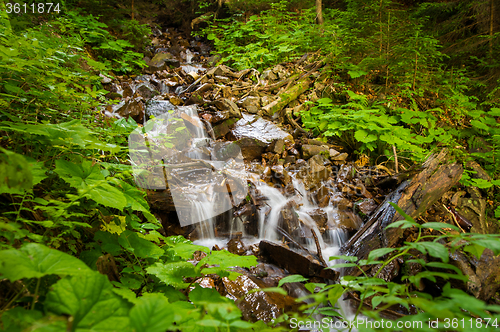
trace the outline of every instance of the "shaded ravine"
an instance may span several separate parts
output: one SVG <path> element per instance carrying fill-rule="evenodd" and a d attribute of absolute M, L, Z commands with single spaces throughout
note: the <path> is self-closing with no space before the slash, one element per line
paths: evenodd
<path fill-rule="evenodd" d="M 198 52 L 186 49 L 178 59 L 160 48 L 152 60 L 146 74 L 107 86 L 114 96 L 121 99 L 118 104 L 107 108 L 107 114 L 116 117 L 131 117 L 143 124 L 129 136 L 131 162 L 135 169 L 136 183 L 147 190 L 150 203 L 160 218 L 168 235 L 183 234 L 198 244 L 239 254 L 256 254 L 261 260 L 280 264 L 281 257 L 266 257 L 258 247 L 263 239 L 277 244 L 286 250 L 292 250 L 307 261 L 321 269 L 333 264 L 328 257 L 338 254 L 343 244 L 361 225 L 361 220 L 352 210 L 353 205 L 339 189 L 339 185 L 355 180 L 352 166 L 345 164 L 345 154 L 339 154 L 326 143 L 291 133 L 293 128 L 275 124 L 254 111 L 272 100 L 247 94 L 236 99 L 227 85 L 234 81 L 232 90 L 247 89 L 251 84 L 252 69 L 238 73 L 225 66 L 206 69 L 192 60 L 201 57 Z M 267 262 L 263 267 L 271 277 L 260 278 L 258 272 L 242 278 L 251 278 L 258 287 L 272 286 L 291 269 L 282 265 L 283 270 L 275 268 Z M 305 289 L 299 285 L 290 285 L 289 293 L 296 297 L 306 294 Z M 285 307 L 277 305 L 262 320 L 271 321 Z M 239 288 L 225 279 L 225 292 Z M 347 317 L 352 315 L 343 301 L 339 304 Z M 245 309 L 255 314 L 258 303 Z M 262 294 L 256 301 L 275 301 L 268 298 L 264 299 Z M 301 274 L 313 277 L 308 271 L 296 270 Z M 265 73 L 258 78 L 260 84 L 265 77 Z M 208 100 L 207 93 L 213 93 Z"/>

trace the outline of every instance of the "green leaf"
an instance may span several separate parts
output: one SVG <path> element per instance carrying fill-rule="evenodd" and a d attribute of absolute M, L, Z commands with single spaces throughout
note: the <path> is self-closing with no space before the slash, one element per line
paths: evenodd
<path fill-rule="evenodd" d="M 84 196 L 86 196 L 98 203 L 104 206 L 115 208 L 119 210 L 123 210 L 127 204 L 127 198 L 123 194 L 123 193 L 116 188 L 110 185 L 103 180 L 85 190 L 78 191 Z"/>
<path fill-rule="evenodd" d="M 281 287 L 283 284 L 288 283 L 301 282 L 308 281 L 308 278 L 306 278 L 301 275 L 291 275 L 281 279 L 279 282 L 278 287 Z"/>
<path fill-rule="evenodd" d="M 155 276 L 163 282 L 168 285 L 174 286 L 176 288 L 184 288 L 189 285 L 184 282 L 184 277 L 195 277 L 200 276 L 198 269 L 192 264 L 188 262 L 182 262 L 162 263 L 158 262 L 153 265 L 146 268 L 147 273 L 151 274 Z"/>
<path fill-rule="evenodd" d="M 441 222 L 428 222 L 421 225 L 422 228 L 442 229 L 445 229 L 450 228 L 457 231 L 459 231 L 461 230 L 457 227 L 453 225 Z"/>
<path fill-rule="evenodd" d="M 138 299 L 135 306 L 130 310 L 130 323 L 134 330 L 138 332 L 144 331 L 153 332 L 162 332 L 170 330 L 170 326 L 174 321 L 175 313 L 167 298 L 163 295 L 158 293 L 146 293 Z"/>
<path fill-rule="evenodd" d="M 104 176 L 101 174 L 99 165 L 97 164 L 92 166 L 92 162 L 84 159 L 83 160 L 79 160 L 78 164 L 73 162 L 61 159 L 57 159 L 55 163 L 56 167 L 54 170 L 59 176 L 74 188 L 79 189 L 83 189 L 90 185 L 94 184 L 99 181 L 104 180 Z"/>
<path fill-rule="evenodd" d="M 182 259 L 187 260 L 192 258 L 195 251 L 200 251 L 204 252 L 209 254 L 210 250 L 206 246 L 195 245 L 191 243 L 178 243 L 172 247 L 167 250 L 167 253 L 181 258 Z"/>
<path fill-rule="evenodd" d="M 474 239 L 473 243 L 477 245 L 479 245 L 489 249 L 492 250 L 495 255 L 499 255 L 500 253 L 500 239 L 497 237 L 495 238 L 494 238 Z"/>
<path fill-rule="evenodd" d="M 33 187 L 33 177 L 31 168 L 24 156 L 4 149 L 0 147 L 0 193 L 21 194 Z"/>
<path fill-rule="evenodd" d="M 130 331 L 130 322 L 128 316 L 130 304 L 125 300 L 113 292 L 113 287 L 106 276 L 94 271 L 62 279 L 55 284 L 47 295 L 45 305 L 47 310 L 60 315 L 65 314 L 73 317 L 73 330 L 77 330 L 86 329 L 96 331 L 110 331 L 123 332 Z"/>
<path fill-rule="evenodd" d="M 449 255 L 448 250 L 443 244 L 435 242 L 420 242 L 418 243 L 414 243 L 413 246 L 418 250 L 424 253 L 428 252 L 427 253 L 431 256 L 433 257 L 440 258 L 443 262 L 447 263 L 449 259 Z"/>
<path fill-rule="evenodd" d="M 377 140 L 377 136 L 369 133 L 369 132 L 363 129 L 362 129 L 355 131 L 355 139 L 359 141 L 360 142 L 367 143 L 372 142 Z"/>
<path fill-rule="evenodd" d="M 368 256 L 368 261 L 374 260 L 387 254 L 396 250 L 398 249 L 396 248 L 379 248 L 381 249 L 376 249 L 371 251 Z"/>
<path fill-rule="evenodd" d="M 486 248 L 483 246 L 476 244 L 471 244 L 464 247 L 463 250 L 472 254 L 478 259 L 480 259 L 482 255 L 482 254 Z"/>
<path fill-rule="evenodd" d="M 217 265 L 214 267 L 204 268 L 201 272 L 205 274 L 210 274 L 212 273 L 217 274 L 220 276 L 230 276 L 228 269 L 232 267 L 251 267 L 257 265 L 257 261 L 255 256 L 239 256 L 231 253 L 226 250 L 219 251 L 212 251 L 212 253 L 201 260 L 198 264 L 199 267 L 206 265 L 204 264 L 213 265 Z M 231 274 L 231 280 L 234 279 L 240 274 L 235 273 Z"/>
<path fill-rule="evenodd" d="M 328 300 L 333 308 L 335 305 L 338 301 L 342 295 L 344 291 L 344 288 L 339 284 L 335 284 L 332 288 L 328 290 Z"/>
<path fill-rule="evenodd" d="M 136 233 L 129 230 L 125 230 L 119 237 L 118 241 L 122 247 L 129 251 L 134 253 L 137 257 L 142 258 L 149 258 L 149 257 L 157 259 L 164 254 L 164 250 L 159 247 L 153 243 L 147 240 L 140 238 Z"/>
<path fill-rule="evenodd" d="M 474 127 L 487 131 L 491 130 L 489 129 L 491 128 L 482 122 L 477 120 L 471 120 L 471 123 Z"/>
<path fill-rule="evenodd" d="M 0 252 L 0 273 L 3 278 L 8 278 L 11 282 L 25 278 L 39 278 L 44 276 L 53 274 L 61 276 L 72 275 L 76 275 L 90 270 L 85 263 L 74 257 L 57 250 L 48 248 L 40 244 L 34 243 L 29 243 L 18 249 L 11 249 Z"/>
<path fill-rule="evenodd" d="M 16 307 L 7 311 L 2 315 L 1 320 L 3 327 L 3 331 L 21 332 L 26 330 L 35 322 L 43 317 L 43 315 L 41 312 L 34 310 L 27 310 L 22 307 Z"/>

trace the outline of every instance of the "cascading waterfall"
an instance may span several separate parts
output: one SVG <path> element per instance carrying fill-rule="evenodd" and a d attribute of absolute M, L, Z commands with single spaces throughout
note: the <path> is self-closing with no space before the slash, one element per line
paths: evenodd
<path fill-rule="evenodd" d="M 347 235 L 338 225 L 336 207 L 329 205 L 321 209 L 302 183 L 292 172 L 291 175 L 294 194 L 286 196 L 280 189 L 269 185 L 262 181 L 254 180 L 260 176 L 254 174 L 250 176 L 245 172 L 244 167 L 231 167 L 238 164 L 233 158 L 226 160 L 217 160 L 214 148 L 216 141 L 206 133 L 212 130 L 210 124 L 201 120 L 198 116 L 197 106 L 188 106 L 176 107 L 176 114 L 165 115 L 166 122 L 178 116 L 190 124 L 189 129 L 191 136 L 183 153 L 190 164 L 201 162 L 202 167 L 179 172 L 174 174 L 180 183 L 186 179 L 187 186 L 180 186 L 184 202 L 188 201 L 187 207 L 182 208 L 174 200 L 182 226 L 181 215 L 185 215 L 184 222 L 191 220 L 191 224 L 195 224 L 198 239 L 195 243 L 211 247 L 216 244 L 220 247 L 224 246 L 227 238 L 235 234 L 245 238 L 245 230 L 242 218 L 233 217 L 231 206 L 239 205 L 240 201 L 234 203 L 234 193 L 229 195 L 233 190 L 228 183 L 228 179 L 240 178 L 246 184 L 247 179 L 252 178 L 257 190 L 266 198 L 265 203 L 258 208 L 258 240 L 279 241 L 278 233 L 284 230 L 278 228 L 283 219 L 283 211 L 288 210 L 288 215 L 295 214 L 295 226 L 305 234 L 312 232 L 316 236 L 302 236 L 301 240 L 310 252 L 316 252 L 319 244 L 324 261 L 328 262 L 330 256 L 338 254 L 340 248 L 347 239 Z M 322 235 L 316 223 L 312 216 L 320 208 L 327 216 L 327 228 Z M 152 131 L 148 132 L 148 139 L 154 143 L 155 137 L 168 132 L 168 125 L 158 122 Z M 226 225 L 228 234 L 222 234 L 226 239 L 217 239 L 216 221 L 223 221 Z M 339 305 L 345 316 L 349 318 L 353 315 L 349 310 L 349 306 L 343 301 L 339 301 Z M 222 193 L 232 200 L 222 204 L 226 204 L 227 208 L 220 209 Z M 180 158 L 179 163 L 174 162 L 174 166 L 182 169 L 182 163 L 187 161 Z M 224 172 L 224 176 L 215 177 L 211 174 Z M 173 156 L 180 151 L 174 149 L 169 156 Z M 170 186 L 171 191 L 176 185 Z"/>

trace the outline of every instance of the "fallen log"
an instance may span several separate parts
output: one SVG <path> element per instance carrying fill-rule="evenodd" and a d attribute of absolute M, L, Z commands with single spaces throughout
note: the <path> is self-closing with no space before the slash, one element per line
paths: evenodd
<path fill-rule="evenodd" d="M 386 228 L 389 224 L 404 219 L 388 202 L 392 202 L 396 204 L 407 214 L 415 219 L 429 208 L 461 178 L 463 170 L 461 164 L 448 163 L 447 150 L 443 150 L 437 155 L 431 156 L 422 166 L 423 170 L 411 180 L 404 181 L 396 190 L 386 197 L 385 201 L 375 210 L 369 219 L 347 243 L 341 250 L 342 255 L 355 256 L 359 259 L 366 259 L 372 250 L 384 247 L 392 247 L 398 242 L 403 234 L 403 228 Z M 352 275 L 358 275 L 362 272 L 356 268 L 348 268 L 346 273 Z M 364 270 L 370 268 L 366 266 Z"/>
<path fill-rule="evenodd" d="M 296 98 L 310 87 L 311 83 L 309 79 L 305 78 L 305 79 L 298 81 L 294 86 L 278 95 L 278 99 L 267 105 L 262 108 L 264 112 L 268 115 L 272 116 L 277 112 L 282 110 L 287 104 L 296 99 Z"/>

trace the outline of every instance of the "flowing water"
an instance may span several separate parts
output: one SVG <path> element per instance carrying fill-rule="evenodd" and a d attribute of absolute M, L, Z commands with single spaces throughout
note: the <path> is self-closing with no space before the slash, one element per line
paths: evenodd
<path fill-rule="evenodd" d="M 157 169 L 151 174 L 135 174 L 137 182 L 144 184 L 143 188 L 158 189 L 170 188 L 181 226 L 195 225 L 198 240 L 194 243 L 211 247 L 216 245 L 222 248 L 230 237 L 237 236 L 247 243 L 258 243 L 261 239 L 278 242 L 285 228 L 296 242 L 303 245 L 308 251 L 317 253 L 319 245 L 324 260 L 331 266 L 337 261 L 329 261 L 329 257 L 338 254 L 341 247 L 347 240 L 347 234 L 339 225 L 337 208 L 330 203 L 327 207 L 320 208 L 297 175 L 291 172 L 293 193 L 286 194 L 283 188 L 271 186 L 259 179 L 259 175 L 247 172 L 240 150 L 227 156 L 228 146 L 235 143 L 215 141 L 213 137 L 213 131 L 209 123 L 198 118 L 198 106 L 175 106 L 167 101 L 151 101 L 146 111 L 153 119 L 144 124 L 144 130 L 139 129 L 130 143 L 131 159 L 133 166 L 143 169 L 145 164 Z M 234 216 L 234 207 L 239 205 L 247 196 L 248 189 L 247 182 L 251 182 L 264 198 L 265 203 L 257 206 L 257 236 L 252 238 L 245 234 L 244 222 L 253 222 L 243 218 Z M 186 72 L 193 71 L 197 73 L 201 67 L 191 63 L 192 53 L 186 53 L 183 68 Z M 326 228 L 321 232 L 313 216 L 319 209 L 327 217 Z M 346 317 L 353 316 L 345 302 L 339 300 L 339 304 Z M 222 235 L 217 232 L 218 224 L 225 224 L 225 231 Z M 187 128 L 187 132 L 178 125 L 185 122 Z M 157 165 L 166 165 L 163 173 Z M 293 216 L 285 223 L 284 215 Z M 244 114 L 245 118 L 253 119 L 253 115 Z M 253 127 L 258 126 L 258 122 L 252 121 Z M 262 136 L 261 132 L 255 133 L 256 137 Z M 224 157 L 220 157 L 222 150 Z"/>

